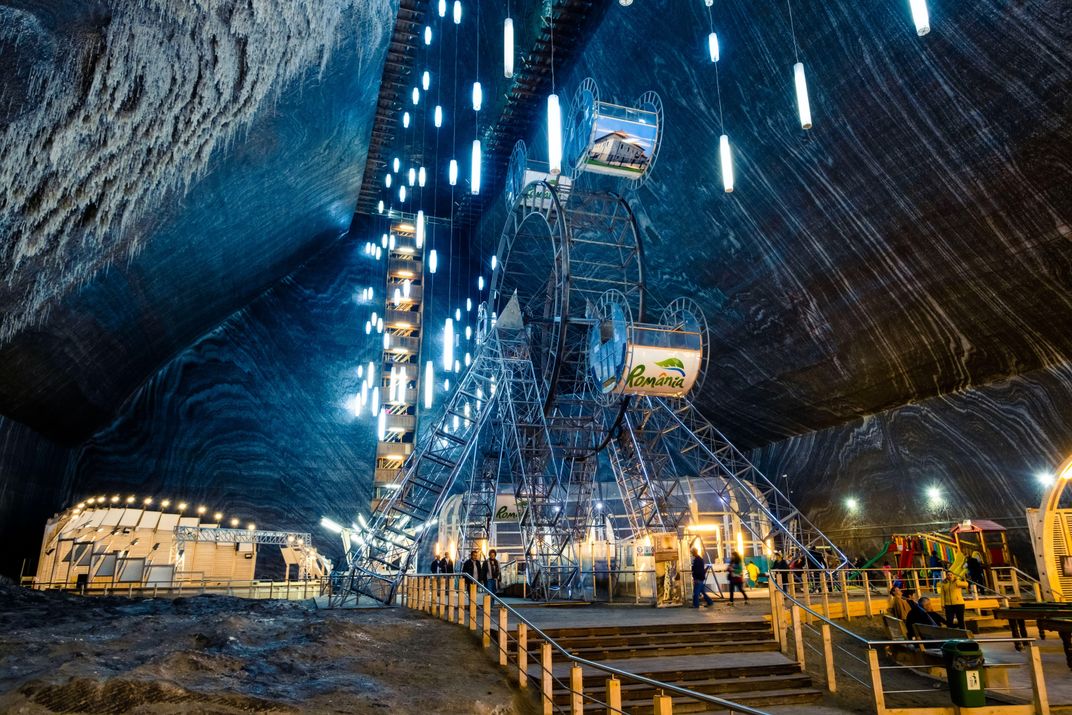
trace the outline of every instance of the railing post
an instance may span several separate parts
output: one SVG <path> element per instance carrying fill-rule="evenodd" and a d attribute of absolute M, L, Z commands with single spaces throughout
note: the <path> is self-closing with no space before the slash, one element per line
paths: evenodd
<path fill-rule="evenodd" d="M 552 658 L 552 649 L 550 643 L 546 642 L 541 642 L 541 697 L 544 715 L 553 715 L 554 704 L 553 699 Z"/>
<path fill-rule="evenodd" d="M 1015 568 L 1009 570 L 1012 583 L 1014 597 L 1019 598 L 1019 580 L 1017 572 Z"/>
<path fill-rule="evenodd" d="M 508 611 L 501 606 L 498 613 L 498 637 L 499 659 L 500 666 L 505 667 L 508 665 Z"/>
<path fill-rule="evenodd" d="M 672 701 L 671 697 L 661 693 L 658 693 L 653 698 L 653 715 L 672 715 Z"/>
<path fill-rule="evenodd" d="M 437 616 L 441 619 L 445 619 L 447 608 L 447 598 L 448 594 L 446 577 L 440 577 L 436 579 L 438 599 Z"/>
<path fill-rule="evenodd" d="M 866 570 L 862 570 L 862 579 L 864 591 L 865 608 L 866 614 L 869 618 L 874 616 L 873 611 L 869 578 L 869 576 Z"/>
<path fill-rule="evenodd" d="M 878 653 L 874 648 L 868 648 L 868 662 L 876 711 L 876 715 L 885 715 L 886 709 Z"/>
<path fill-rule="evenodd" d="M 823 616 L 828 619 L 831 619 L 829 599 L 829 589 L 827 579 L 827 573 L 824 571 L 820 571 L 821 591 L 823 610 Z"/>
<path fill-rule="evenodd" d="M 844 570 L 839 571 L 839 578 L 842 594 L 843 616 L 847 621 L 851 620 L 850 605 L 848 589 L 848 584 L 846 574 Z"/>
<path fill-rule="evenodd" d="M 491 599 L 490 595 L 484 594 L 482 601 L 483 612 L 482 635 L 482 643 L 484 648 L 489 648 L 491 644 Z"/>
<path fill-rule="evenodd" d="M 453 622 L 464 626 L 466 617 L 465 612 L 464 597 L 466 589 L 466 582 L 462 576 L 455 576 L 455 610 Z"/>
<path fill-rule="evenodd" d="M 775 574 L 768 574 L 768 585 L 772 619 L 771 623 L 774 634 L 780 650 L 785 651 L 785 645 L 782 641 L 781 624 L 781 613 L 778 601 L 779 593 L 774 585 L 774 580 L 778 576 Z"/>
<path fill-rule="evenodd" d="M 1039 647 L 1033 642 L 1027 644 L 1029 666 L 1031 671 L 1032 695 L 1035 715 L 1049 715 L 1050 711 Z"/>
<path fill-rule="evenodd" d="M 622 711 L 621 681 L 613 676 L 606 681 L 606 693 L 607 715 L 621 715 Z"/>
<path fill-rule="evenodd" d="M 469 630 L 476 631 L 478 626 L 477 617 L 477 587 L 475 583 L 469 583 Z"/>
<path fill-rule="evenodd" d="M 583 687 L 583 671 L 580 665 L 575 664 L 571 667 L 570 674 L 570 703 L 571 715 L 583 715 L 584 706 Z"/>
<path fill-rule="evenodd" d="M 527 643 L 527 624 L 523 622 L 518 622 L 517 641 L 518 684 L 520 688 L 527 688 L 527 662 L 528 658 Z"/>
<path fill-rule="evenodd" d="M 806 622 L 810 624 L 811 620 L 810 610 L 812 609 L 811 590 L 811 571 L 806 563 L 803 572 L 802 584 L 803 600 L 809 611 L 805 613 Z"/>
<path fill-rule="evenodd" d="M 821 629 L 823 644 L 827 690 L 832 693 L 837 693 L 834 660 L 834 655 L 832 642 L 830 624 L 823 623 Z"/>
<path fill-rule="evenodd" d="M 792 624 L 794 633 L 796 661 L 798 661 L 801 671 L 805 670 L 805 655 L 804 651 L 803 630 L 801 619 L 801 607 L 795 604 L 792 607 Z"/>
<path fill-rule="evenodd" d="M 919 580 L 919 573 L 917 569 L 913 569 L 911 573 L 912 577 L 912 582 L 918 598 L 919 594 L 922 593 Z"/>
<path fill-rule="evenodd" d="M 1040 584 L 1036 582 L 1037 583 L 1032 583 L 1035 601 L 1040 603 L 1042 600 Z"/>

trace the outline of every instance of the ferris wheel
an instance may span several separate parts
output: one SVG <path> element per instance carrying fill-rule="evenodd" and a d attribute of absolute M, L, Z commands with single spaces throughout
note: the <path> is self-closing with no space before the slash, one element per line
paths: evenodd
<path fill-rule="evenodd" d="M 349 590 L 389 602 L 449 497 L 460 496 L 465 516 L 458 552 L 489 539 L 497 495 L 505 491 L 514 495 L 530 593 L 545 599 L 571 594 L 579 577 L 578 540 L 593 521 L 596 474 L 601 461 L 612 469 L 633 537 L 678 531 L 690 518 L 687 483 L 699 481 L 710 487 L 759 544 L 807 554 L 822 547 L 842 565 L 846 557 L 768 479 L 701 414 L 690 399 L 704 384 L 712 347 L 707 322 L 698 305 L 689 298 L 674 299 L 649 321 L 640 230 L 622 190 L 641 186 L 657 156 L 663 121 L 658 95 L 645 94 L 636 108 L 602 102 L 594 82 L 586 80 L 578 91 L 568 135 L 568 170 L 556 176 L 529 160 L 523 141 L 516 145 L 508 168 L 505 193 L 510 205 L 494 259 L 488 304 L 481 306 L 477 354 L 437 418 L 428 426 L 366 531 L 348 545 Z"/>

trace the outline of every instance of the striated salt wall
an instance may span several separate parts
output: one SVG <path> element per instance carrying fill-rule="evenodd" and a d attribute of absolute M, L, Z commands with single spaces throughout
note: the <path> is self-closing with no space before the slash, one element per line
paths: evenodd
<path fill-rule="evenodd" d="M 165 199 L 181 193 L 207 171 L 212 155 L 236 141 L 259 113 L 269 111 L 285 87 L 310 67 L 324 67 L 346 34 L 355 31 L 353 0 L 324 0 L 313 3 L 278 0 L 175 2 L 147 0 L 117 0 L 79 9 L 75 3 L 49 8 L 47 16 L 0 4 L 0 42 L 30 67 L 16 90 L 24 96 L 23 112 L 11 109 L 18 97 L 7 97 L 7 121 L 0 128 L 0 232 L 6 238 L 0 248 L 1 342 L 28 325 L 42 322 L 56 303 L 107 265 L 129 259 L 151 239 L 154 213 Z M 381 30 L 380 22 L 367 30 Z"/>

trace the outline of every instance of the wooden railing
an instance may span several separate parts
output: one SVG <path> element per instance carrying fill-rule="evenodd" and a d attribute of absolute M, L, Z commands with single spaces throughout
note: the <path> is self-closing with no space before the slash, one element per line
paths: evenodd
<path fill-rule="evenodd" d="M 605 664 L 574 656 L 501 599 L 466 574 L 412 574 L 404 578 L 399 604 L 467 628 L 489 651 L 494 645 L 499 665 L 515 672 L 519 688 L 530 687 L 529 639 L 539 637 L 540 649 L 537 663 L 539 696 L 543 715 L 568 712 L 572 715 L 583 715 L 586 704 L 595 704 L 611 715 L 627 715 L 622 708 L 622 682 L 641 683 L 657 690 L 652 702 L 655 715 L 673 715 L 673 695 L 745 715 L 765 715 L 762 711 L 718 697 L 701 693 L 621 670 Z M 598 671 L 608 677 L 601 681 L 603 696 L 597 698 L 590 682 L 586 685 L 584 668 Z M 556 676 L 552 668 L 556 662 L 570 663 L 568 682 Z M 565 708 L 554 701 L 555 685 L 569 692 L 569 705 Z M 517 626 L 515 632 L 510 631 L 511 618 Z"/>
<path fill-rule="evenodd" d="M 22 585 L 37 590 L 56 590 L 87 596 L 117 596 L 150 598 L 171 598 L 206 594 L 225 595 L 251 599 L 270 599 L 303 600 L 326 594 L 330 586 L 329 578 L 287 581 L 198 579 L 180 580 L 167 583 L 90 583 L 79 585 L 69 582 L 49 582 L 35 581 L 31 578 L 24 578 Z"/>
<path fill-rule="evenodd" d="M 928 667 L 917 664 L 882 665 L 878 654 L 895 649 L 922 650 L 938 646 L 947 640 L 873 640 L 850 630 L 851 619 L 875 616 L 884 610 L 885 596 L 895 579 L 884 573 L 879 576 L 877 594 L 872 582 L 874 572 L 795 571 L 771 572 L 768 585 L 770 595 L 772 625 L 781 650 L 805 667 L 808 649 L 820 657 L 827 691 L 836 692 L 839 673 L 857 682 L 872 693 L 876 715 L 956 715 L 956 706 L 888 707 L 886 697 L 911 692 L 935 692 L 933 688 L 914 690 L 891 690 L 885 687 L 882 676 L 884 671 L 901 670 L 925 671 Z M 1033 638 L 982 638 L 973 638 L 980 644 L 1013 644 L 1026 650 L 1024 662 L 1015 665 L 1030 672 L 1030 702 L 993 705 L 972 711 L 992 715 L 1049 715 L 1049 705 L 1039 650 Z M 996 597 L 980 597 L 977 591 L 965 603 L 967 610 L 994 609 L 1009 601 Z M 1018 688 L 988 687 L 986 692 L 1013 691 Z M 842 635 L 848 646 L 835 644 L 834 633 Z M 998 695 L 1011 700 L 1005 692 Z"/>

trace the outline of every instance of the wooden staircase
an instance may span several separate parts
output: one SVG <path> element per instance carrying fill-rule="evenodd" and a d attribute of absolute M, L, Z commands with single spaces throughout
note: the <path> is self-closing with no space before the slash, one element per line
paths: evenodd
<path fill-rule="evenodd" d="M 821 699 L 822 694 L 797 664 L 780 653 L 769 623 L 762 618 L 696 623 L 628 624 L 545 628 L 547 636 L 578 657 L 601 662 L 627 672 L 755 707 L 811 704 Z M 658 688 L 622 678 L 621 686 L 624 712 L 645 715 L 652 712 L 652 700 Z M 554 669 L 557 682 L 554 697 L 557 706 L 569 708 L 569 663 L 555 662 Z M 603 699 L 607 674 L 586 666 L 584 670 L 585 693 Z M 540 635 L 530 631 L 528 643 L 530 675 L 539 683 Z M 673 696 L 675 713 L 707 713 L 712 706 L 683 697 Z M 605 712 L 595 702 L 586 704 L 585 712 Z"/>

